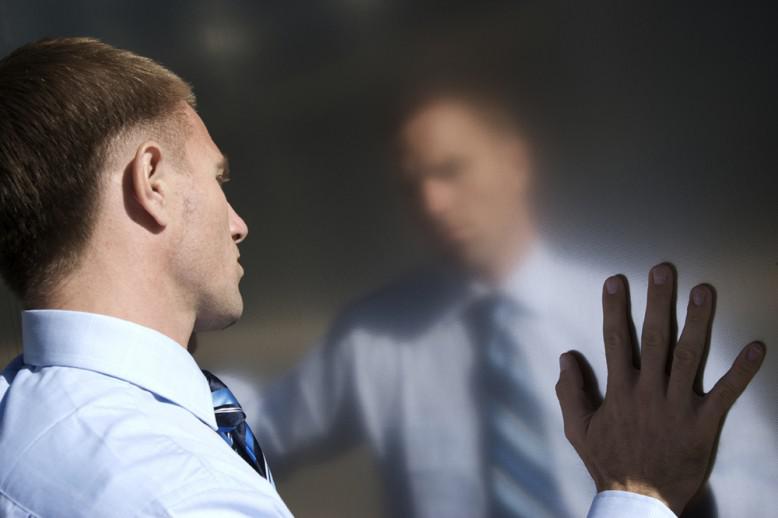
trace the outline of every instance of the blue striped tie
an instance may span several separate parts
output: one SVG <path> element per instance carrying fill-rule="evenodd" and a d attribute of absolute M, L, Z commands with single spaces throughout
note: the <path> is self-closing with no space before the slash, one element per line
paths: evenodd
<path fill-rule="evenodd" d="M 266 459 L 252 431 L 246 422 L 246 415 L 235 397 L 225 384 L 209 371 L 203 370 L 203 373 L 208 381 L 212 396 L 216 420 L 218 428 L 218 433 L 232 449 L 236 452 L 265 479 L 274 484 Z"/>
<path fill-rule="evenodd" d="M 485 460 L 485 473 L 491 517 L 515 517 L 534 518 L 567 516 L 554 478 L 549 471 L 551 453 L 547 441 L 542 412 L 532 390 L 533 382 L 530 370 L 522 354 L 520 345 L 510 332 L 511 324 L 517 310 L 516 305 L 503 296 L 493 295 L 477 301 L 472 309 L 475 338 L 480 357 L 479 382 L 483 404 L 482 409 L 483 441 Z"/>

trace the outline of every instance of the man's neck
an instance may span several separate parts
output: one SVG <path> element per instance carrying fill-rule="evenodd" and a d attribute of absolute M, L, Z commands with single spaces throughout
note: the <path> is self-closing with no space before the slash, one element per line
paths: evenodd
<path fill-rule="evenodd" d="M 151 271 L 140 267 L 108 268 L 93 267 L 88 274 L 81 268 L 65 279 L 43 299 L 27 309 L 58 309 L 101 314 L 126 320 L 155 330 L 167 336 L 186 348 L 194 327 L 195 319 L 194 311 L 188 311 L 181 303 L 181 297 L 167 288 L 168 284 L 163 280 L 126 274 L 133 271 L 144 272 Z"/>
<path fill-rule="evenodd" d="M 476 275 L 488 284 L 496 286 L 504 282 L 522 263 L 536 241 L 537 237 L 534 227 L 526 223 L 515 227 L 501 239 L 496 242 L 493 249 L 480 268 L 476 268 Z"/>

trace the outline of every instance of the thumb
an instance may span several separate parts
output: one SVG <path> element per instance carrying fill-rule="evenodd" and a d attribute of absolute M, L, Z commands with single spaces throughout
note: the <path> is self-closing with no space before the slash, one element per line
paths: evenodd
<path fill-rule="evenodd" d="M 560 376 L 556 386 L 556 393 L 560 404 L 563 417 L 565 434 L 568 440 L 574 445 L 584 437 L 587 420 L 595 410 L 595 406 L 585 390 L 583 373 L 575 355 L 567 351 L 560 356 Z"/>

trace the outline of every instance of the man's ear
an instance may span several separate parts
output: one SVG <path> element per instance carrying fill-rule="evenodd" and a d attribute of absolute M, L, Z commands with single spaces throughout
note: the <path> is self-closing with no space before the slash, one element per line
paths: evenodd
<path fill-rule="evenodd" d="M 156 224 L 163 228 L 168 225 L 170 216 L 169 181 L 170 160 L 165 160 L 163 165 L 163 153 L 162 146 L 153 141 L 145 141 L 137 149 L 129 169 L 129 184 L 132 195 L 139 205 Z"/>

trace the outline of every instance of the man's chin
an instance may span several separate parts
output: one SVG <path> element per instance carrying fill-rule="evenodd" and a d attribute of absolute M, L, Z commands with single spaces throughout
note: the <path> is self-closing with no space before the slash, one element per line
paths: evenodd
<path fill-rule="evenodd" d="M 194 331 L 197 332 L 203 332 L 223 330 L 235 324 L 239 320 L 240 316 L 232 317 L 199 319 L 195 322 Z"/>
<path fill-rule="evenodd" d="M 243 311 L 243 304 L 242 299 L 239 299 L 239 303 L 235 303 L 232 307 L 227 308 L 223 307 L 216 310 L 207 311 L 197 316 L 194 328 L 194 332 L 214 331 L 226 329 L 238 322 L 242 315 Z"/>

